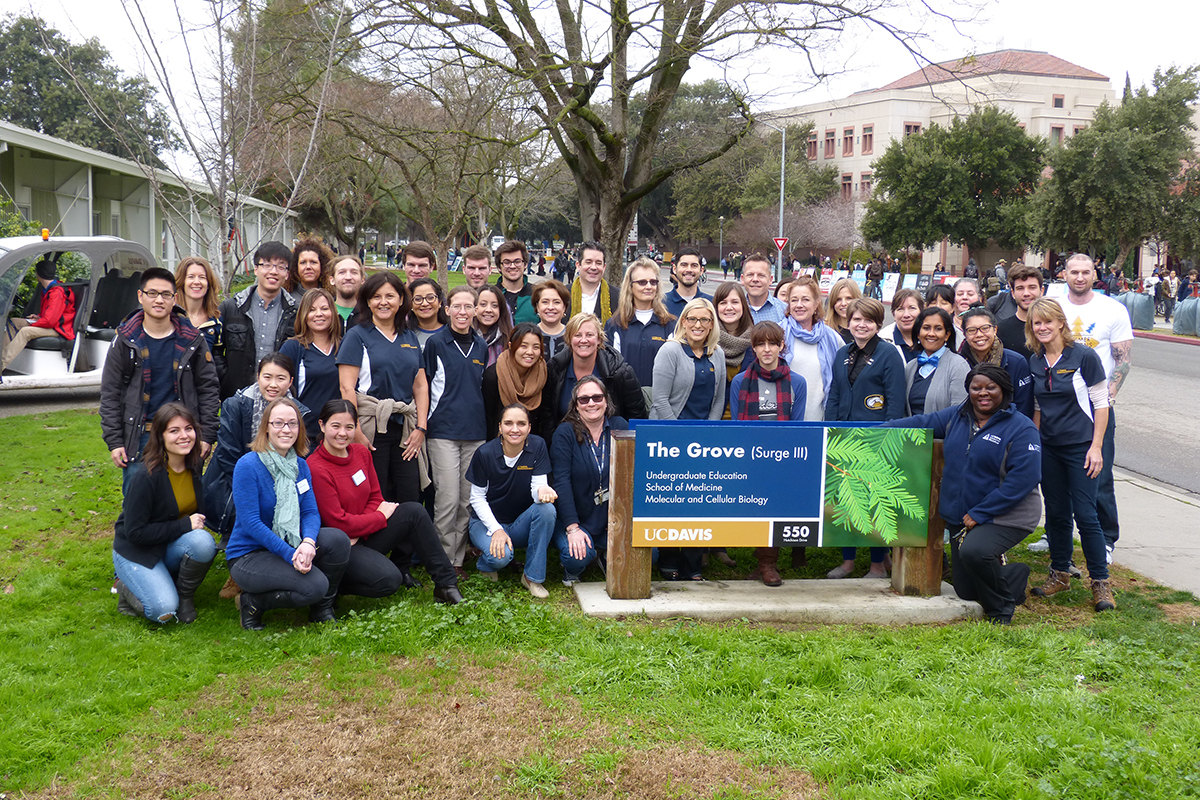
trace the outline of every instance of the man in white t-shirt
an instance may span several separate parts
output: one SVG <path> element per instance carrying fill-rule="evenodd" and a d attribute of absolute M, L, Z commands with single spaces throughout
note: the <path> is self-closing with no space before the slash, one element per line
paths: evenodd
<path fill-rule="evenodd" d="M 1059 300 L 1067 318 L 1068 328 L 1077 342 L 1086 344 L 1094 350 L 1102 361 L 1108 381 L 1110 409 L 1102 450 L 1104 462 L 1097 493 L 1097 514 L 1106 539 L 1110 563 L 1119 532 L 1119 526 L 1113 478 L 1115 419 L 1115 399 L 1130 370 L 1133 333 L 1129 315 L 1125 307 L 1114 299 L 1094 292 L 1092 288 L 1096 275 L 1092 259 L 1084 254 L 1075 254 L 1068 259 L 1065 272 L 1068 294 Z"/>

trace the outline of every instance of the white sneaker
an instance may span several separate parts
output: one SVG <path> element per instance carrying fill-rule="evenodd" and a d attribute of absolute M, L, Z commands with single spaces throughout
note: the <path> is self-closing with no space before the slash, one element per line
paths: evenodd
<path fill-rule="evenodd" d="M 1048 538 L 1044 535 L 1037 541 L 1031 544 L 1027 545 L 1027 549 L 1032 552 L 1047 552 L 1049 548 Z"/>
<path fill-rule="evenodd" d="M 562 581 L 562 585 L 567 588 L 571 588 L 582 580 L 576 576 L 564 575 Z"/>
<path fill-rule="evenodd" d="M 1114 559 L 1114 545 L 1106 545 L 1106 560 L 1108 564 L 1112 564 Z"/>
<path fill-rule="evenodd" d="M 523 573 L 521 579 L 521 583 L 526 588 L 534 598 L 541 599 L 546 599 L 550 596 L 548 590 L 540 583 L 531 582 Z"/>

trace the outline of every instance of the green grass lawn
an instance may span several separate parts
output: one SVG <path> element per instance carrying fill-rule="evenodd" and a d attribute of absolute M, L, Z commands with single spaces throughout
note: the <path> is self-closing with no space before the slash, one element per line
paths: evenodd
<path fill-rule="evenodd" d="M 119 508 L 119 475 L 106 456 L 95 412 L 62 412 L 0 419 L 5 454 L 0 467 L 0 668 L 0 791 L 60 797 L 254 796 L 236 777 L 240 756 L 270 741 L 295 742 L 327 731 L 314 748 L 336 748 L 349 733 L 417 753 L 405 769 L 429 780 L 406 796 L 445 796 L 451 786 L 489 796 L 724 797 L 823 796 L 845 798 L 1179 798 L 1200 796 L 1200 637 L 1194 598 L 1118 571 L 1118 612 L 1097 616 L 1086 609 L 1083 588 L 1023 608 L 1010 629 L 971 622 L 937 627 L 795 627 L 585 619 L 552 570 L 550 602 L 534 603 L 511 575 L 495 585 L 472 579 L 463 588 L 470 601 L 452 609 L 433 604 L 429 587 L 384 600 L 347 599 L 339 626 L 308 626 L 302 612 L 271 612 L 266 633 L 243 632 L 232 603 L 216 596 L 228 573 L 219 559 L 199 593 L 196 624 L 160 626 L 118 615 L 112 594 L 111 529 Z M 386 775 L 348 784 L 349 767 L 328 766 L 328 797 L 371 795 Z M 747 775 L 715 787 L 686 771 L 699 760 L 722 774 Z M 751 552 L 735 550 L 738 570 L 712 569 L 715 576 L 742 577 L 751 567 Z M 814 553 L 805 575 L 821 575 L 840 555 Z M 1044 570 L 1046 559 L 1018 548 L 1016 555 Z M 639 779 L 635 764 L 671 766 Z M 350 755 L 372 762 L 367 746 Z"/>

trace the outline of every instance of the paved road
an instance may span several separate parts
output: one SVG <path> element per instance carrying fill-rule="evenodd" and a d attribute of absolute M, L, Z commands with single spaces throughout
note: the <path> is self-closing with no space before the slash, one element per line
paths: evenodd
<path fill-rule="evenodd" d="M 12 416 L 80 408 L 98 409 L 99 405 L 100 391 L 99 386 L 90 388 L 43 390 L 21 390 L 0 392 L 0 418 Z"/>

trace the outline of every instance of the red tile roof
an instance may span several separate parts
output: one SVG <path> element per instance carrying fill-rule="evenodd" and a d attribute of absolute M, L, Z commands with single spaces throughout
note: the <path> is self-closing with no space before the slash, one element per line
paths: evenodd
<path fill-rule="evenodd" d="M 1001 73 L 1020 74 L 1108 81 L 1108 77 L 1043 52 L 1016 50 L 1004 50 L 991 53 L 973 55 L 925 67 L 880 88 L 867 91 L 883 91 L 916 87 L 947 82 L 976 76 Z"/>

